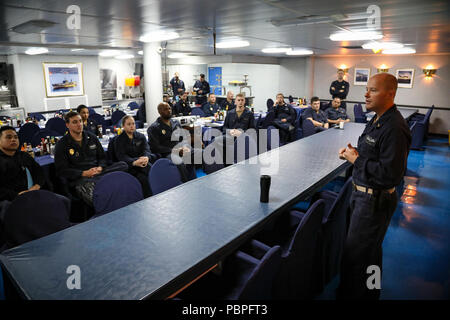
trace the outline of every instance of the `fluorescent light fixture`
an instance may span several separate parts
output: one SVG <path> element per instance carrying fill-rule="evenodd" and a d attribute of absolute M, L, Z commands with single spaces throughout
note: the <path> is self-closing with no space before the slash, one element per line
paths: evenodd
<path fill-rule="evenodd" d="M 143 50 L 141 50 L 139 51 L 138 52 L 139 55 L 143 55 Z"/>
<path fill-rule="evenodd" d="M 47 53 L 50 51 L 46 48 L 39 47 L 41 48 L 31 48 L 25 51 L 26 54 L 29 55 L 35 55 Z"/>
<path fill-rule="evenodd" d="M 313 54 L 313 52 L 312 50 L 304 49 L 291 49 L 285 53 L 288 55 L 309 55 Z"/>
<path fill-rule="evenodd" d="M 173 54 L 169 54 L 168 57 L 169 58 L 173 59 L 182 58 L 186 57 L 186 54 L 182 53 L 171 53 Z"/>
<path fill-rule="evenodd" d="M 73 52 L 82 51 L 86 50 L 85 49 L 81 48 L 75 48 L 70 50 Z"/>
<path fill-rule="evenodd" d="M 412 48 L 400 48 L 396 49 L 387 49 L 382 51 L 382 54 L 412 54 L 416 53 L 416 50 Z"/>
<path fill-rule="evenodd" d="M 123 55 L 118 55 L 114 57 L 117 59 L 122 59 L 120 60 L 130 59 L 134 58 L 134 55 L 130 54 L 121 54 Z"/>
<path fill-rule="evenodd" d="M 171 40 L 179 38 L 179 34 L 177 32 L 161 31 L 154 31 L 156 32 L 151 32 L 141 36 L 139 40 L 142 42 L 158 42 Z"/>
<path fill-rule="evenodd" d="M 264 53 L 284 53 L 290 50 L 293 50 L 290 48 L 265 48 L 261 50 Z"/>
<path fill-rule="evenodd" d="M 396 49 L 403 48 L 403 44 L 402 43 L 390 42 L 380 42 L 372 41 L 374 42 L 369 42 L 362 45 L 362 48 L 365 49 L 373 50 L 373 49 L 377 50 L 378 48 L 379 50 Z"/>
<path fill-rule="evenodd" d="M 233 48 L 246 47 L 250 45 L 251 44 L 247 41 L 238 40 L 234 41 L 225 41 L 217 43 L 216 46 L 218 48 Z"/>
<path fill-rule="evenodd" d="M 383 35 L 379 33 L 371 31 L 359 32 L 361 31 L 355 32 L 343 32 L 335 33 L 330 35 L 330 40 L 335 41 L 349 41 L 368 40 L 378 40 L 383 38 Z"/>
<path fill-rule="evenodd" d="M 99 53 L 100 56 L 105 57 L 112 57 L 117 55 L 118 53 L 117 51 L 111 50 L 105 50 L 107 51 L 103 51 Z"/>

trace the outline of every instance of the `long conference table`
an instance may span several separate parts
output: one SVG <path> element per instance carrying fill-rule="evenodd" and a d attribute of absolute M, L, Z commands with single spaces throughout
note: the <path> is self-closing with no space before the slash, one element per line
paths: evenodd
<path fill-rule="evenodd" d="M 171 189 L 157 195 L 56 233 L 3 252 L 0 259 L 4 272 L 25 299 L 166 299 L 222 260 L 255 234 L 267 223 L 299 201 L 305 199 L 344 171 L 351 164 L 338 158 L 338 149 L 350 143 L 356 146 L 358 137 L 364 129 L 364 124 L 346 123 L 344 130 L 333 128 L 294 142 Z M 253 164 L 248 162 L 268 157 L 276 158 L 277 152 L 279 161 L 278 173 L 272 174 L 269 203 L 260 203 L 260 175 L 266 173 L 261 163 Z M 81 289 L 68 289 L 67 283 L 69 276 L 67 268 L 73 265 L 79 266 Z"/>

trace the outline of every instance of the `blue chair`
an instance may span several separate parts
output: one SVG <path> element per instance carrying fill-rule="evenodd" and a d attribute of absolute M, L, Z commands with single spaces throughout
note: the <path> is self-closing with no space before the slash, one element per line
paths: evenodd
<path fill-rule="evenodd" d="M 107 126 L 106 121 L 103 115 L 96 113 L 94 113 L 89 115 L 89 119 L 94 120 L 97 125 L 101 125 L 102 127 L 102 133 L 104 134 Z"/>
<path fill-rule="evenodd" d="M 257 235 L 258 240 L 271 247 L 275 245 L 280 245 L 282 249 L 281 262 L 280 268 L 274 282 L 273 297 L 276 299 L 305 299 L 310 298 L 314 295 L 315 277 L 314 262 L 316 261 L 318 253 L 318 239 L 321 228 L 325 204 L 323 200 L 318 200 L 312 205 L 304 215 L 299 215 L 294 212 L 287 212 L 278 219 L 275 224 L 273 230 Z"/>
<path fill-rule="evenodd" d="M 272 298 L 272 292 L 274 279 L 279 269 L 281 261 L 281 249 L 278 245 L 271 248 L 256 240 L 252 240 L 237 251 L 226 258 L 223 264 L 223 271 L 221 275 L 216 275 L 210 272 L 181 293 L 178 298 L 190 300 L 196 299 L 223 300 L 268 300 Z"/>
<path fill-rule="evenodd" d="M 269 151 L 273 149 L 275 147 L 280 147 L 279 130 L 273 126 L 269 126 L 267 129 L 267 151 Z M 272 145 L 272 136 L 274 140 L 277 141 L 276 145 Z M 263 152 L 263 150 L 260 150 L 260 152 Z M 275 138 L 278 137 L 278 139 Z"/>
<path fill-rule="evenodd" d="M 259 128 L 256 129 L 267 129 L 273 122 L 275 118 L 275 116 L 274 112 L 268 112 L 262 122 Z"/>
<path fill-rule="evenodd" d="M 215 162 L 211 164 L 207 164 L 205 161 L 203 164 L 203 169 L 206 174 L 210 174 L 219 170 L 225 167 L 225 164 L 221 163 L 217 163 Z M 211 156 L 214 158 L 216 155 L 216 151 L 224 150 L 223 149 L 223 141 L 222 137 L 218 137 L 220 138 L 215 139 L 210 143 L 214 145 L 211 147 L 217 147 L 211 151 Z M 223 155 L 220 151 L 218 155 L 221 159 L 223 159 Z"/>
<path fill-rule="evenodd" d="M 34 134 L 40 131 L 39 126 L 34 123 L 25 123 L 24 125 L 20 127 L 18 134 L 20 146 L 24 144 L 25 143 L 30 144 L 32 141 Z"/>
<path fill-rule="evenodd" d="M 5 249 L 9 249 L 30 241 L 43 237 L 72 226 L 69 219 L 71 205 L 70 200 L 65 197 L 46 190 L 37 190 L 24 193 L 12 201 L 5 213 L 3 224 L 5 233 L 5 238 L 6 242 Z"/>
<path fill-rule="evenodd" d="M 129 103 L 128 106 L 130 109 L 130 110 L 139 109 L 139 105 L 134 101 L 133 101 Z"/>
<path fill-rule="evenodd" d="M 39 131 L 34 134 L 32 140 L 31 139 L 31 144 L 33 148 L 41 144 L 42 138 L 51 137 L 61 136 L 60 135 L 58 132 L 46 129 L 40 129 Z"/>
<path fill-rule="evenodd" d="M 355 122 L 358 123 L 367 123 L 366 114 L 367 113 L 363 111 L 362 106 L 361 104 L 355 104 L 354 107 L 354 112 Z"/>
<path fill-rule="evenodd" d="M 56 117 L 49 119 L 46 124 L 45 128 L 49 130 L 55 131 L 55 132 L 59 133 L 59 136 L 63 136 L 66 133 L 67 129 L 65 121 L 62 118 Z"/>
<path fill-rule="evenodd" d="M 302 124 L 302 132 L 303 138 L 307 137 L 316 133 L 316 131 L 313 122 L 307 119 L 303 119 Z"/>
<path fill-rule="evenodd" d="M 117 110 L 113 112 L 111 116 L 111 120 L 112 126 L 115 126 L 120 127 L 120 122 L 122 118 L 126 115 L 123 111 L 119 110 Z"/>
<path fill-rule="evenodd" d="M 324 111 L 330 107 L 330 103 L 329 102 L 321 101 L 320 102 L 320 110 L 323 110 Z"/>
<path fill-rule="evenodd" d="M 149 183 L 154 196 L 155 195 L 182 184 L 181 176 L 179 171 L 175 164 L 172 163 L 172 161 L 166 158 L 161 158 L 156 161 L 152 166 L 150 170 L 149 177 Z"/>
<path fill-rule="evenodd" d="M 88 107 L 89 112 L 89 116 L 93 115 L 91 114 L 96 114 L 95 109 L 92 107 Z"/>
<path fill-rule="evenodd" d="M 296 119 L 295 123 L 296 133 L 295 140 L 298 140 L 302 138 L 303 137 L 302 120 L 302 114 L 304 109 L 302 109 L 294 108 L 294 109 L 296 112 Z"/>
<path fill-rule="evenodd" d="M 34 113 L 30 113 L 29 116 L 34 119 L 38 121 L 43 120 L 45 121 L 47 119 L 40 113 L 36 112 Z"/>
<path fill-rule="evenodd" d="M 125 172 L 118 171 L 108 173 L 101 177 L 95 184 L 93 195 L 93 202 L 95 211 L 95 215 L 91 219 L 95 218 L 113 211 L 139 201 L 143 199 L 143 194 L 141 185 L 137 179 L 131 175 Z"/>
<path fill-rule="evenodd" d="M 274 102 L 273 100 L 269 98 L 266 102 L 267 110 L 267 112 L 269 112 L 273 111 Z"/>
<path fill-rule="evenodd" d="M 204 112 L 201 107 L 194 107 L 193 109 L 192 107 L 191 115 L 197 116 L 204 117 L 206 116 Z"/>
<path fill-rule="evenodd" d="M 257 155 L 258 153 L 258 147 L 256 141 L 250 136 L 244 133 L 243 134 L 234 140 L 234 163 L 236 163 L 249 159 L 249 158 Z M 238 147 L 242 144 L 244 144 L 243 150 L 242 150 Z"/>
<path fill-rule="evenodd" d="M 324 286 L 328 284 L 339 272 L 344 245 L 347 232 L 347 228 L 350 206 L 350 199 L 352 192 L 352 178 L 349 178 L 341 189 L 339 193 L 326 190 L 314 194 L 311 200 L 311 204 L 318 200 L 324 200 L 324 215 L 322 221 L 322 231 L 319 238 L 319 247 L 320 251 L 315 266 L 317 273 L 317 292 L 321 292 Z M 296 215 L 301 216 L 305 214 L 300 211 L 292 210 Z"/>
<path fill-rule="evenodd" d="M 418 120 L 409 121 L 412 138 L 411 145 L 411 149 L 416 150 L 423 150 L 423 144 L 427 137 L 429 125 L 429 121 L 432 112 L 434 108 L 434 104 L 426 113 L 422 119 L 420 114 L 414 118 Z"/>
<path fill-rule="evenodd" d="M 110 137 L 108 144 L 108 148 L 106 154 L 109 162 L 111 163 L 119 161 L 116 156 L 115 149 L 115 142 L 118 137 L 119 136 L 115 136 L 111 138 Z"/>

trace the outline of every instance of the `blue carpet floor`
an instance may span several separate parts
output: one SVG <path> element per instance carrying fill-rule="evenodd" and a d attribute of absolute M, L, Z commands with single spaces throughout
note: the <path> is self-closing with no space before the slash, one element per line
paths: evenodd
<path fill-rule="evenodd" d="M 424 151 L 417 151 L 411 150 L 408 160 L 408 170 L 405 176 L 405 185 L 395 212 L 383 243 L 383 271 L 381 299 L 389 300 L 406 299 L 449 299 L 450 261 L 450 150 L 447 138 L 431 137 L 428 141 Z M 335 290 L 340 282 L 337 276 L 317 299 L 321 300 L 335 299 Z"/>

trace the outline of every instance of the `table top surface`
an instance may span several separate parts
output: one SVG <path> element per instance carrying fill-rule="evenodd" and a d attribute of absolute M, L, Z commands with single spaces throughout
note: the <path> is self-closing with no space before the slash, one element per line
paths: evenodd
<path fill-rule="evenodd" d="M 338 149 L 350 143 L 356 146 L 358 137 L 364 129 L 364 124 L 348 123 L 343 130 L 331 129 L 291 143 L 203 177 L 191 181 L 108 214 L 3 252 L 0 256 L 0 261 L 25 297 L 31 299 L 125 299 L 164 298 L 212 266 L 234 250 L 256 231 L 257 227 L 298 200 L 306 196 L 339 174 L 349 163 L 338 158 Z M 271 158 L 273 164 L 278 157 L 278 171 L 272 174 L 269 204 L 259 202 L 260 190 L 259 186 L 260 174 L 271 174 L 261 161 Z M 66 271 L 71 264 L 79 266 L 81 273 L 81 290 L 68 290 L 66 283 L 69 276 Z M 249 161 L 259 162 L 252 165 Z"/>

